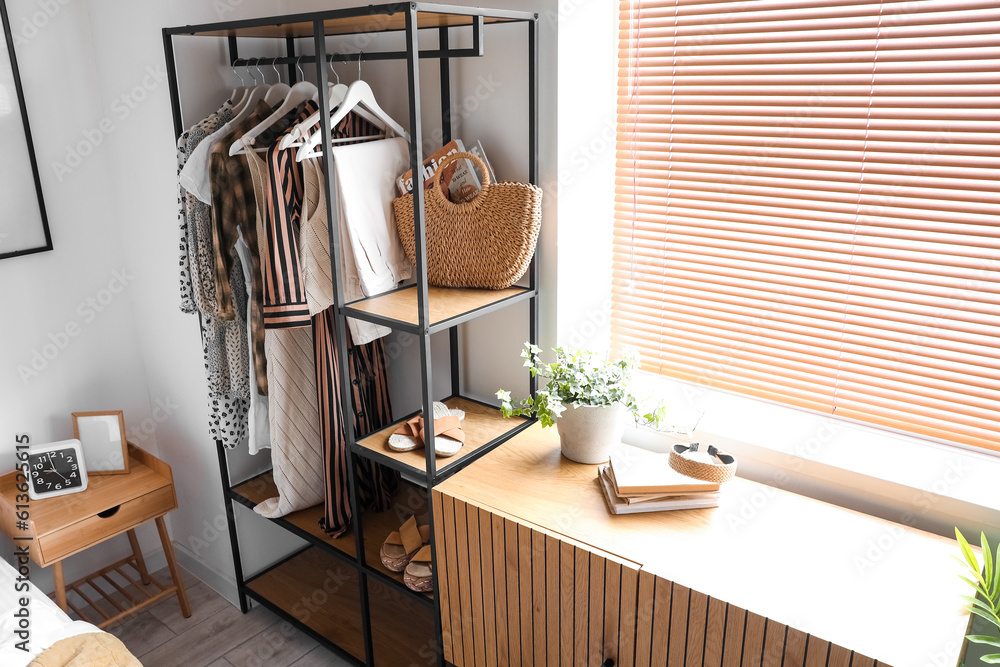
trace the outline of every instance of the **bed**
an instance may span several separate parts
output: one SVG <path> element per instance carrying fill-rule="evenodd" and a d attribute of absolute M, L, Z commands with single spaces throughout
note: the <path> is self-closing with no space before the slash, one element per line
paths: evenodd
<path fill-rule="evenodd" d="M 5 667 L 68 667 L 99 665 L 110 667 L 141 667 L 141 663 L 113 636 L 86 622 L 73 620 L 43 593 L 30 582 L 18 580 L 18 571 L 9 563 L 0 559 L 0 665 Z M 20 628 L 25 615 L 27 609 L 28 630 Z M 24 609 L 21 603 L 25 597 L 29 603 Z"/>

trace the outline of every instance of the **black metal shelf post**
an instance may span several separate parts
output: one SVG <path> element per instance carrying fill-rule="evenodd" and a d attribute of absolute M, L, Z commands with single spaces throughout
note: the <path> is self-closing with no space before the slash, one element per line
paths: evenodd
<path fill-rule="evenodd" d="M 451 397 L 482 403 L 461 395 L 461 345 L 460 324 L 526 300 L 529 305 L 529 340 L 537 344 L 539 312 L 538 300 L 539 272 L 537 249 L 529 270 L 529 286 L 520 292 L 432 322 L 427 267 L 423 187 L 413 187 L 416 258 L 416 286 L 399 289 L 415 289 L 417 306 L 415 322 L 406 322 L 363 310 L 359 305 L 378 296 L 346 303 L 340 277 L 342 273 L 336 194 L 330 160 L 322 160 L 330 240 L 336 320 L 335 331 L 344 426 L 355 554 L 350 555 L 282 517 L 268 520 L 311 544 L 246 579 L 244 572 L 235 517 L 235 505 L 254 506 L 231 481 L 225 447 L 216 441 L 240 607 L 245 614 L 252 598 L 353 663 L 375 665 L 368 583 L 373 580 L 403 592 L 433 612 L 435 662 L 445 665 L 438 568 L 432 567 L 432 597 L 406 589 L 395 579 L 366 562 L 363 517 L 360 509 L 354 457 L 364 457 L 411 475 L 425 492 L 432 537 L 436 519 L 433 510 L 433 487 L 528 427 L 534 420 L 520 422 L 471 453 L 439 468 L 434 454 L 433 429 L 427 429 L 423 473 L 385 454 L 359 445 L 354 427 L 346 319 L 352 316 L 415 335 L 419 338 L 421 412 L 429 414 L 434 403 L 431 334 L 448 330 Z M 184 127 L 173 39 L 174 35 L 205 35 L 227 40 L 229 65 L 286 65 L 290 83 L 296 80 L 296 65 L 314 65 L 319 91 L 327 90 L 327 63 L 384 60 L 405 62 L 410 132 L 409 161 L 415 179 L 422 171 L 423 160 L 420 59 L 438 59 L 443 144 L 453 139 L 451 59 L 484 56 L 486 24 L 519 22 L 527 26 L 528 70 L 528 181 L 538 185 L 538 13 L 417 2 L 395 2 L 387 4 L 163 29 L 163 41 L 175 136 L 179 138 Z M 363 662 L 247 585 L 308 549 L 317 548 L 356 569 L 365 658 Z M 384 17 L 383 27 L 397 14 L 403 17 L 402 25 L 378 30 L 403 32 L 405 50 L 346 53 L 328 53 L 326 38 L 363 32 L 352 23 L 340 31 L 335 22 L 368 17 Z M 283 39 L 285 57 L 241 58 L 238 50 L 240 37 Z M 323 143 L 329 147 L 331 138 L 329 99 L 321 93 L 319 103 Z M 451 30 L 471 29 L 472 47 L 455 49 L 451 44 Z M 459 24 L 437 23 L 420 27 L 420 14 L 435 14 L 461 18 Z M 437 49 L 419 49 L 419 30 L 437 30 Z M 313 55 L 296 55 L 296 41 L 312 39 Z M 431 539 L 432 561 L 437 563 L 437 545 Z M 530 378 L 530 392 L 536 394 L 537 380 Z"/>

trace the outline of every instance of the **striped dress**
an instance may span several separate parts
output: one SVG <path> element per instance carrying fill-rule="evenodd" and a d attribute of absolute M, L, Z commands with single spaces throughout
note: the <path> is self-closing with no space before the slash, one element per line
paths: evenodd
<path fill-rule="evenodd" d="M 315 359 L 315 381 L 325 476 L 323 529 L 333 536 L 340 535 L 350 527 L 351 510 L 347 485 L 347 461 L 335 331 L 335 311 L 331 308 L 310 317 L 299 252 L 299 236 L 304 190 L 303 166 L 295 161 L 296 149 L 278 150 L 279 137 L 265 155 L 268 174 L 265 238 L 261 251 L 265 329 L 312 328 Z M 392 419 L 388 390 L 384 349 L 381 340 L 355 347 L 348 339 L 348 358 L 352 389 L 354 430 L 359 437 L 388 425 Z M 355 459 L 359 498 L 365 508 L 384 510 L 390 508 L 392 495 L 398 485 L 398 475 L 367 459 L 359 457 Z M 349 114 L 333 131 L 334 139 L 375 134 L 378 130 L 354 114 Z M 316 103 L 307 103 L 298 118 L 303 120 L 316 110 Z"/>

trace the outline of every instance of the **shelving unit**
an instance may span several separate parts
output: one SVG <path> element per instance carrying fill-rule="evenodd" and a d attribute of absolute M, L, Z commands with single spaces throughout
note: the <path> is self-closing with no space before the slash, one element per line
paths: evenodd
<path fill-rule="evenodd" d="M 423 414 L 428 412 L 434 396 L 430 340 L 433 333 L 448 331 L 450 391 L 445 403 L 465 411 L 466 442 L 458 455 L 438 461 L 434 458 L 433 434 L 429 432 L 423 452 L 394 453 L 385 445 L 393 429 L 412 414 L 373 434 L 358 439 L 350 419 L 345 420 L 353 530 L 333 540 L 318 526 L 324 508 L 317 506 L 269 521 L 308 542 L 306 547 L 245 579 L 235 519 L 235 504 L 251 507 L 277 494 L 270 471 L 233 484 L 225 448 L 217 446 L 241 609 L 247 612 L 250 599 L 264 605 L 354 664 L 384 665 L 426 664 L 430 655 L 439 665 L 444 665 L 437 567 L 431 594 L 418 593 L 404 587 L 402 575 L 383 568 L 378 553 L 383 539 L 411 514 L 426 515 L 434 535 L 433 487 L 527 428 L 532 420 L 504 420 L 496 407 L 462 395 L 458 325 L 519 303 L 529 303 L 529 341 L 537 342 L 538 306 L 537 254 L 527 274 L 527 284 L 503 290 L 448 289 L 428 286 L 422 188 L 414 189 L 416 260 L 416 284 L 346 304 L 338 278 L 341 274 L 337 206 L 328 206 L 340 368 L 348 368 L 345 318 L 352 317 L 415 335 L 420 362 L 419 390 Z M 315 64 L 317 87 L 327 89 L 327 62 L 390 60 L 405 61 L 410 133 L 410 168 L 418 174 L 423 161 L 419 58 L 439 61 L 442 144 L 452 140 L 451 59 L 485 56 L 488 25 L 519 23 L 526 27 L 528 65 L 524 78 L 528 94 L 528 181 L 538 183 L 538 14 L 526 12 L 409 2 L 163 29 L 163 38 L 176 136 L 184 131 L 174 53 L 174 36 L 226 38 L 230 65 L 241 66 L 251 62 L 239 56 L 240 38 L 285 40 L 285 57 L 251 58 L 256 65 L 285 65 L 289 83 L 296 82 L 296 65 Z M 371 459 L 401 473 L 404 478 L 394 500 L 395 511 L 360 512 L 354 471 L 355 456 Z M 328 52 L 326 38 L 384 32 L 403 33 L 404 51 Z M 462 31 L 471 33 L 471 48 L 451 48 L 450 37 Z M 418 33 L 436 32 L 437 48 L 419 48 Z M 329 161 L 323 162 L 327 201 L 335 201 Z M 350 376 L 344 372 L 339 379 L 345 401 L 351 401 Z M 312 39 L 312 55 L 300 55 L 299 41 Z M 320 116 L 329 119 L 328 99 L 320 95 Z M 323 144 L 330 142 L 329 122 L 322 123 Z M 344 414 L 353 414 L 352 405 L 343 405 Z M 530 380 L 531 394 L 537 389 L 534 378 Z M 438 547 L 431 542 L 436 563 Z"/>

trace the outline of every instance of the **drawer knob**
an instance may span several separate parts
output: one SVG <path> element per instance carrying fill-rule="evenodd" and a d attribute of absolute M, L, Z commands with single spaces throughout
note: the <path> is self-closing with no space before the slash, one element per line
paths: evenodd
<path fill-rule="evenodd" d="M 120 509 L 121 505 L 117 505 L 113 507 L 101 512 L 97 514 L 98 517 L 103 518 L 108 518 L 114 516 Z"/>

